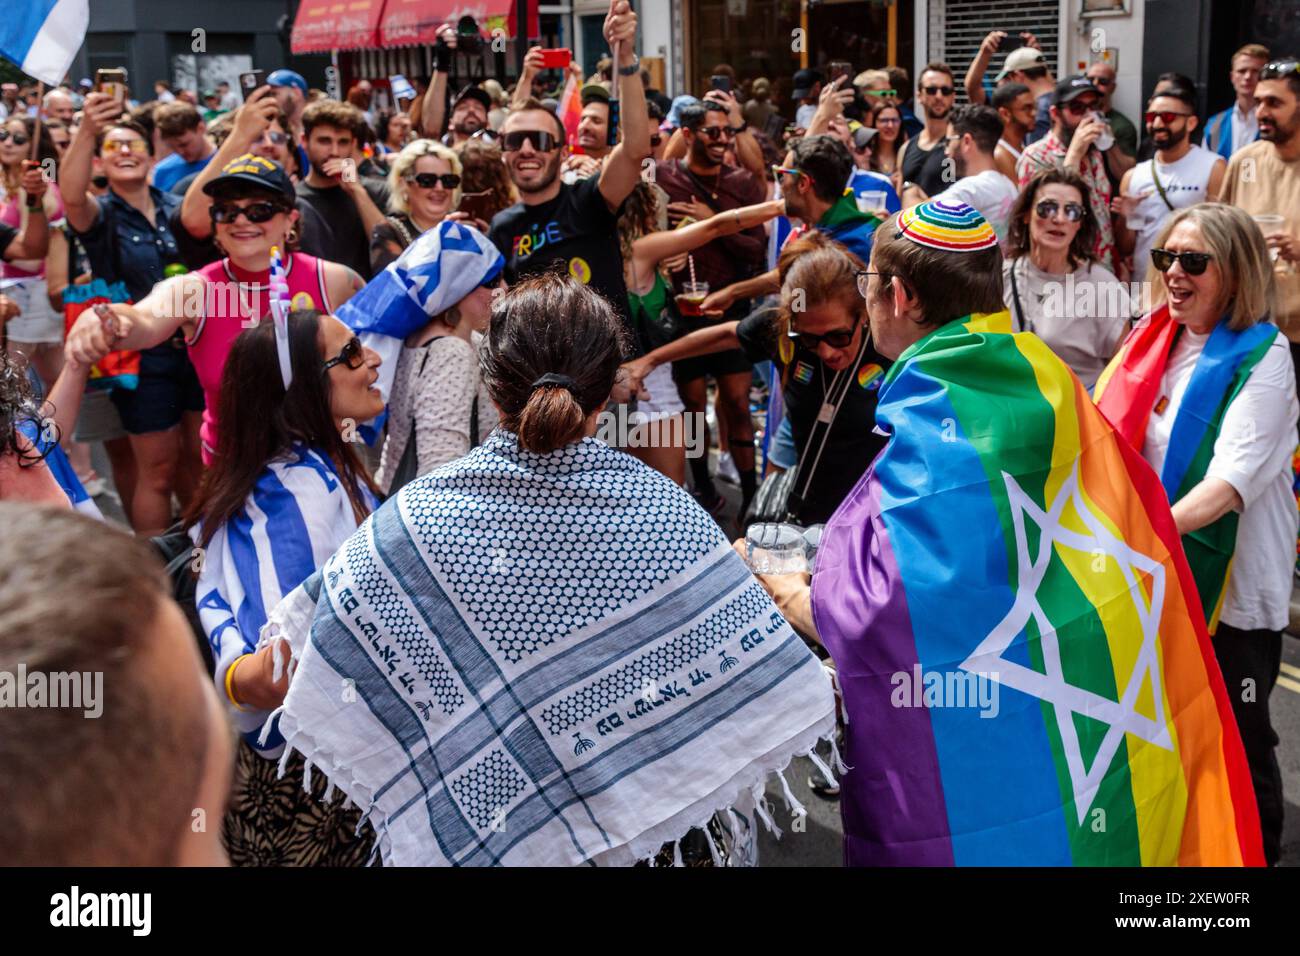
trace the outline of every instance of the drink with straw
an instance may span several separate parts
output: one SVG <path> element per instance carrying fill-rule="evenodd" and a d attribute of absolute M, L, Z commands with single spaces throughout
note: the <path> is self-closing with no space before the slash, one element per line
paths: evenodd
<path fill-rule="evenodd" d="M 683 284 L 682 291 L 676 297 L 676 301 L 679 311 L 683 316 L 692 317 L 699 317 L 703 315 L 702 305 L 709 293 L 709 283 L 697 280 L 693 256 L 688 255 L 688 265 L 690 276 L 690 281 Z"/>

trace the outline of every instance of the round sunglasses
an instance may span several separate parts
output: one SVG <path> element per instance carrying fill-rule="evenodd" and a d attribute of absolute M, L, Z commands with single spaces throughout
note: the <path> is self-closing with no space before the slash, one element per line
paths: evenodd
<path fill-rule="evenodd" d="M 461 180 L 459 175 L 450 173 L 446 174 L 422 173 L 406 176 L 406 182 L 413 182 L 420 187 L 426 189 L 432 189 L 441 184 L 446 190 L 453 190 L 460 186 Z"/>
<path fill-rule="evenodd" d="M 278 214 L 290 211 L 284 204 L 268 201 L 257 201 L 244 206 L 214 202 L 210 209 L 210 217 L 215 224 L 230 224 L 235 222 L 242 213 L 251 224 L 265 223 Z"/>
<path fill-rule="evenodd" d="M 1162 248 L 1152 248 L 1150 252 L 1152 261 L 1158 271 L 1163 273 L 1168 271 L 1175 261 L 1179 262 L 1184 272 L 1193 276 L 1199 276 L 1205 272 L 1213 256 L 1209 253 L 1193 252 L 1186 252 L 1176 253 Z"/>
<path fill-rule="evenodd" d="M 1036 215 L 1041 219 L 1048 220 L 1055 218 L 1057 214 L 1062 209 L 1062 205 L 1056 200 L 1042 200 L 1034 207 Z M 1063 207 L 1067 221 L 1079 222 L 1086 216 L 1087 211 L 1083 205 L 1071 202 L 1066 202 Z"/>
<path fill-rule="evenodd" d="M 361 341 L 357 336 L 353 336 L 342 348 L 336 356 L 324 362 L 322 366 L 322 374 L 326 373 L 336 365 L 345 364 L 350 370 L 357 370 L 365 364 L 365 353 Z"/>

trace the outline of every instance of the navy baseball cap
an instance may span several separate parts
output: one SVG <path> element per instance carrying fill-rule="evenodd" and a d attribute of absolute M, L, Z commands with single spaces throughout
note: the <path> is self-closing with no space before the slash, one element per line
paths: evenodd
<path fill-rule="evenodd" d="M 295 71 L 284 69 L 278 69 L 269 74 L 266 81 L 271 87 L 294 87 L 298 89 L 305 95 L 308 91 L 308 86 L 303 76 Z"/>
<path fill-rule="evenodd" d="M 233 183 L 250 183 L 282 197 L 291 204 L 295 204 L 296 192 L 292 181 L 280 165 L 263 157 L 248 153 L 236 158 L 223 167 L 219 175 L 204 185 L 203 192 L 210 196 L 215 196 Z"/>

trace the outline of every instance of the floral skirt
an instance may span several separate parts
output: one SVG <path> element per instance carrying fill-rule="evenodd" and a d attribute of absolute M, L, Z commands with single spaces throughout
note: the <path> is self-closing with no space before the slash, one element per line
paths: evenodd
<path fill-rule="evenodd" d="M 308 866 L 342 867 L 367 865 L 374 847 L 374 831 L 368 822 L 357 832 L 362 813 L 352 805 L 344 810 L 345 801 L 336 790 L 327 804 L 322 798 L 329 784 L 321 773 L 313 773 L 311 794 L 303 789 L 303 758 L 297 752 L 289 759 L 283 779 L 277 777 L 278 761 L 262 757 L 241 739 L 238 745 L 235 778 L 230 803 L 223 821 L 223 841 L 232 866 L 277 867 Z"/>

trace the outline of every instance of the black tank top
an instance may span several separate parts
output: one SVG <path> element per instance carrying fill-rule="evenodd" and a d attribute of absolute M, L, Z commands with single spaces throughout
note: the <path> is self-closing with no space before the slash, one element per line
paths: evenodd
<path fill-rule="evenodd" d="M 944 166 L 944 139 L 940 138 L 930 150 L 922 150 L 919 146 L 919 136 L 908 141 L 902 169 L 902 177 L 905 181 L 916 184 L 930 197 L 934 197 L 945 190 L 950 184 L 943 179 Z"/>

